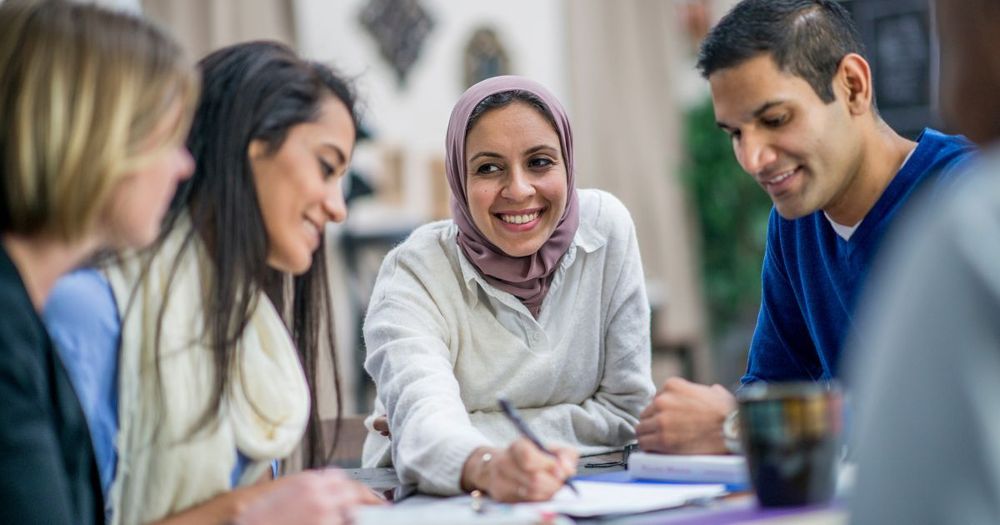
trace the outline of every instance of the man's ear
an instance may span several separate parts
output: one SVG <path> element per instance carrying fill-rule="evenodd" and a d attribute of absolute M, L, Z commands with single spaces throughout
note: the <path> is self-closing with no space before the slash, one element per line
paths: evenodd
<path fill-rule="evenodd" d="M 873 86 L 870 65 L 863 57 L 855 53 L 849 53 L 843 57 L 839 65 L 833 81 L 833 90 L 846 101 L 848 109 L 852 115 L 860 115 L 871 112 L 873 96 Z"/>

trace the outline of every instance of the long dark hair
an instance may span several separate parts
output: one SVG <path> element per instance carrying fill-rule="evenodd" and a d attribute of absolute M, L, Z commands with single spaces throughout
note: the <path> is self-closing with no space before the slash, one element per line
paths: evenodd
<path fill-rule="evenodd" d="M 248 154 L 250 141 L 264 140 L 270 154 L 279 150 L 291 127 L 318 119 L 321 102 L 332 96 L 344 103 L 356 122 L 354 95 L 348 83 L 324 65 L 300 59 L 288 46 L 274 42 L 259 41 L 233 45 L 212 53 L 199 62 L 203 86 L 187 144 L 197 164 L 193 176 L 178 187 L 160 237 L 165 239 L 181 215 L 187 213 L 194 227 L 189 237 L 197 234 L 204 243 L 212 265 L 212 277 L 205 294 L 205 339 L 213 350 L 215 386 L 212 399 L 197 428 L 212 422 L 238 365 L 233 355 L 263 290 L 286 321 L 310 382 L 311 409 L 306 438 L 305 465 L 317 466 L 328 461 L 333 449 L 325 450 L 316 397 L 321 339 L 330 352 L 337 402 L 337 419 L 333 439 L 335 448 L 341 420 L 340 385 L 335 356 L 330 294 L 322 240 L 308 272 L 292 277 L 267 266 L 268 241 Z"/>

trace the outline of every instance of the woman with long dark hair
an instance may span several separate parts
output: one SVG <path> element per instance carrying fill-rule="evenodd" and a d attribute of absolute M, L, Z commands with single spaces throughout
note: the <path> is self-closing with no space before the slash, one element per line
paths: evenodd
<path fill-rule="evenodd" d="M 275 42 L 253 42 L 221 49 L 200 61 L 203 88 L 187 145 L 196 160 L 195 174 L 178 189 L 159 240 L 152 248 L 73 275 L 56 289 L 47 319 L 55 332 L 89 335 L 83 343 L 65 345 L 73 367 L 85 368 L 103 358 L 107 365 L 90 375 L 103 379 L 91 417 L 109 452 L 102 462 L 113 523 L 149 522 L 170 517 L 202 523 L 229 522 L 262 504 L 278 510 L 281 521 L 338 519 L 357 502 L 372 502 L 371 493 L 337 473 L 305 472 L 270 483 L 256 483 L 270 476 L 272 461 L 292 453 L 307 432 L 307 464 L 320 467 L 329 453 L 320 434 L 314 388 L 321 348 L 333 351 L 323 240 L 326 223 L 345 220 L 346 210 L 340 184 L 351 157 L 356 133 L 354 98 L 347 84 L 324 65 L 301 60 L 291 49 Z M 280 490 L 290 484 L 302 484 L 302 490 Z"/>

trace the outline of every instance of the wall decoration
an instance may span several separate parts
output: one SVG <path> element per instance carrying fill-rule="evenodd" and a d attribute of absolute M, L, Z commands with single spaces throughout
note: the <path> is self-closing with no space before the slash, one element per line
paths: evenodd
<path fill-rule="evenodd" d="M 491 27 L 481 27 L 476 29 L 465 48 L 464 63 L 464 79 L 466 88 L 488 78 L 510 74 L 511 70 L 510 62 L 508 55 L 497 34 Z"/>
<path fill-rule="evenodd" d="M 399 85 L 404 85 L 408 74 L 418 59 L 424 44 L 434 25 L 434 21 L 418 0 L 371 0 L 363 9 L 360 15 L 360 22 L 378 43 L 381 54 L 395 72 Z"/>

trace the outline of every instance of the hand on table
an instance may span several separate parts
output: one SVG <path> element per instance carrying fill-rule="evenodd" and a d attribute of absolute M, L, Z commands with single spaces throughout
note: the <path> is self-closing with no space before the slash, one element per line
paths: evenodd
<path fill-rule="evenodd" d="M 494 500 L 503 502 L 546 501 L 562 488 L 566 479 L 575 474 L 579 454 L 572 448 L 561 446 L 550 446 L 555 458 L 543 452 L 524 437 L 512 443 L 507 449 L 482 447 L 474 451 L 464 465 L 462 475 L 462 487 L 466 490 L 478 489 L 486 493 Z"/>
<path fill-rule="evenodd" d="M 706 386 L 690 382 L 681 378 L 674 377 L 667 380 L 651 402 L 640 415 L 640 421 L 636 429 L 639 446 L 644 451 L 677 454 L 727 454 L 722 429 L 724 420 L 729 413 L 736 409 L 735 397 L 721 385 Z"/>
<path fill-rule="evenodd" d="M 246 505 L 234 522 L 240 525 L 258 525 L 276 523 L 322 524 L 327 525 L 346 523 L 351 521 L 354 509 L 360 505 L 385 504 L 383 500 L 364 485 L 351 480 L 341 471 L 334 469 L 312 470 L 280 478 L 261 487 L 262 492 Z"/>

